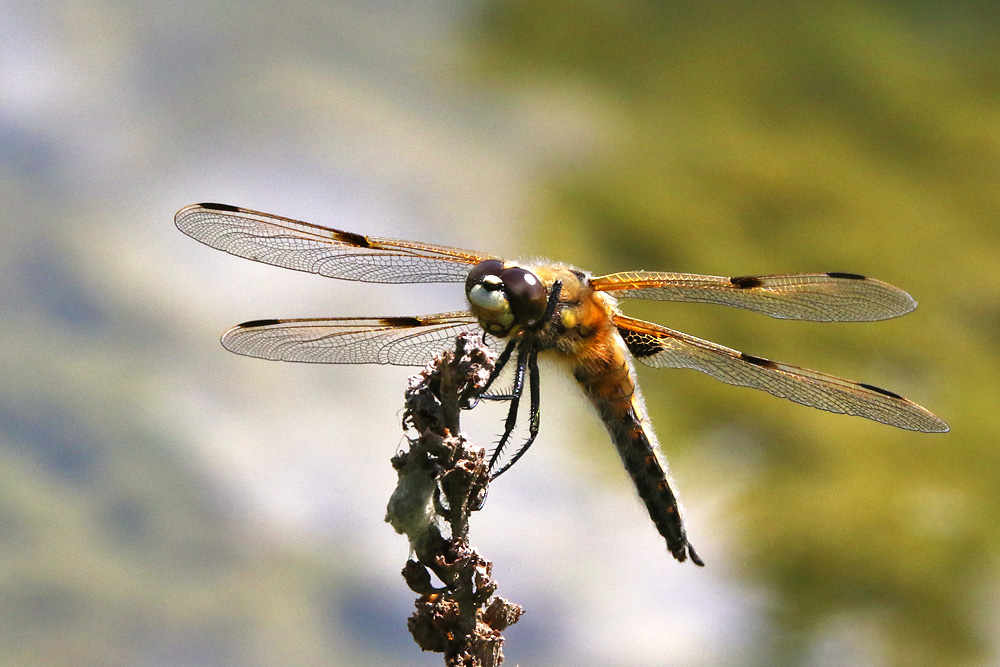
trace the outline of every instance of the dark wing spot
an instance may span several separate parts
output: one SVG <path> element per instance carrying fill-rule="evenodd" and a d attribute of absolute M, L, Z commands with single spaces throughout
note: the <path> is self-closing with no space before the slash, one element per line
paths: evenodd
<path fill-rule="evenodd" d="M 657 339 L 650 336 L 644 336 L 632 331 L 623 329 L 619 329 L 626 346 L 635 358 L 640 359 L 653 356 L 663 350 L 662 346 Z"/>
<path fill-rule="evenodd" d="M 890 391 L 868 384 L 863 383 L 859 383 L 860 386 L 870 390 L 893 398 L 905 400 L 903 397 Z"/>
<path fill-rule="evenodd" d="M 364 248 L 371 247 L 367 239 L 364 235 L 348 232 L 336 232 L 335 237 L 336 239 L 353 246 Z"/>
<path fill-rule="evenodd" d="M 730 281 L 732 285 L 741 289 L 746 289 L 763 286 L 764 282 L 759 277 L 749 276 L 745 276 L 741 277 L 731 277 Z"/>
<path fill-rule="evenodd" d="M 778 367 L 776 363 L 767 359 L 758 357 L 744 353 L 740 353 L 740 358 L 747 362 L 761 367 L 774 369 Z"/>
<path fill-rule="evenodd" d="M 253 328 L 269 326 L 281 323 L 281 321 L 277 319 L 263 319 L 246 322 L 239 324 L 239 328 Z"/>
<path fill-rule="evenodd" d="M 420 326 L 425 323 L 419 318 L 415 317 L 402 316 L 400 317 L 391 317 L 381 318 L 380 322 L 388 326 L 397 327 L 415 327 Z"/>
<path fill-rule="evenodd" d="M 837 272 L 828 272 L 826 275 L 833 278 L 837 278 L 855 280 L 865 280 L 866 277 L 858 274 Z"/>
<path fill-rule="evenodd" d="M 242 210 L 238 207 L 225 204 L 213 203 L 200 203 L 199 206 L 206 209 L 223 211 L 230 212 L 238 212 Z"/>

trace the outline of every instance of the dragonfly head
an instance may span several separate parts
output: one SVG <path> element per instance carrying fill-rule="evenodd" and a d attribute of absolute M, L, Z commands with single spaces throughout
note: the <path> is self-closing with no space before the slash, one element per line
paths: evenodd
<path fill-rule="evenodd" d="M 547 291 L 541 280 L 532 272 L 518 266 L 505 266 L 503 262 L 494 259 L 481 262 L 471 269 L 466 281 L 466 293 L 474 314 L 486 331 L 499 337 L 506 337 L 517 327 L 533 324 L 545 313 L 547 302 Z"/>

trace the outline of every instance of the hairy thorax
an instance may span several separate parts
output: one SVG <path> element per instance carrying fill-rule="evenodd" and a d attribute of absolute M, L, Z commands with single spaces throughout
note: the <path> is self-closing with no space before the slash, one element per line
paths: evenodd
<path fill-rule="evenodd" d="M 539 347 L 543 349 L 552 349 L 571 362 L 573 374 L 589 393 L 609 397 L 632 393 L 624 346 L 617 342 L 618 333 L 611 317 L 618 312 L 615 300 L 609 295 L 593 290 L 587 275 L 568 267 L 530 267 L 548 289 L 557 281 L 563 282 L 557 307 L 551 318 L 537 334 Z"/>

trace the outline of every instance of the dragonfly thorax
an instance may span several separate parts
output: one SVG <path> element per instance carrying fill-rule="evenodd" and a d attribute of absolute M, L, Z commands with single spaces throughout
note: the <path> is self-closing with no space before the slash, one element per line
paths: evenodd
<path fill-rule="evenodd" d="M 466 282 L 466 294 L 471 306 L 471 310 L 485 330 L 498 337 L 507 337 L 516 327 L 533 325 L 545 314 L 548 297 L 546 288 L 540 279 L 531 271 L 515 265 L 506 265 L 499 260 L 487 260 L 478 264 L 469 272 Z"/>

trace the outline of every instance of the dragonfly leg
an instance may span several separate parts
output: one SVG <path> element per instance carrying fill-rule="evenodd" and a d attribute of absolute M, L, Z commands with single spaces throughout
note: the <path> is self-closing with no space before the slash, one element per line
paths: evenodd
<path fill-rule="evenodd" d="M 561 294 L 562 281 L 556 280 L 553 284 L 551 288 L 545 311 L 541 318 L 534 323 L 531 328 L 536 331 L 542 328 L 553 316 Z"/>
<path fill-rule="evenodd" d="M 518 351 L 514 381 L 504 432 L 489 462 L 489 469 L 493 468 L 506 446 L 515 428 L 520 400 L 523 391 L 525 374 L 527 369 L 530 353 L 527 347 L 522 345 Z"/>
<path fill-rule="evenodd" d="M 537 362 L 538 350 L 532 350 L 528 356 L 527 367 L 530 397 L 529 426 L 529 434 L 527 439 L 519 448 L 512 458 L 491 476 L 491 481 L 514 465 L 529 448 L 537 436 L 540 425 L 540 383 Z M 493 463 L 491 459 L 491 468 Z"/>
<path fill-rule="evenodd" d="M 498 358 L 491 374 L 487 382 L 474 398 L 463 406 L 466 409 L 471 409 L 475 407 L 481 399 L 486 400 L 511 400 L 514 395 L 500 395 L 500 394 L 488 395 L 484 394 L 499 376 L 509 361 L 519 341 L 518 339 L 513 339 L 507 343 L 506 347 Z"/>
<path fill-rule="evenodd" d="M 489 388 L 499 376 L 509 361 L 514 350 L 520 342 L 521 338 L 516 336 L 508 342 L 504 350 L 498 358 L 494 370 L 486 384 L 480 392 L 476 400 L 470 404 L 469 408 L 475 407 L 479 399 L 486 400 L 511 400 L 520 395 L 520 390 L 515 390 L 508 394 L 497 394 L 485 395 Z M 557 280 L 552 284 L 545 311 L 541 318 L 530 325 L 529 330 L 536 331 L 540 329 L 553 317 L 561 292 L 562 282 Z"/>
<path fill-rule="evenodd" d="M 520 399 L 523 392 L 525 371 L 527 371 L 529 378 L 531 401 L 530 408 L 529 436 L 512 458 L 490 477 L 494 479 L 511 467 L 527 450 L 537 436 L 540 421 L 539 410 L 540 403 L 539 376 L 537 365 L 537 349 L 526 349 L 526 344 L 519 347 L 513 390 L 510 395 L 494 396 L 498 399 L 510 400 L 511 404 L 508 413 L 504 433 L 490 460 L 489 466 L 491 470 L 506 446 L 515 426 Z M 531 330 L 536 331 L 545 326 L 553 317 L 561 294 L 562 282 L 557 280 L 551 287 L 545 311 L 541 318 L 530 325 Z M 510 351 L 510 344 L 504 352 Z"/>

